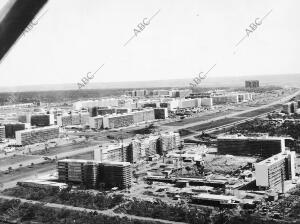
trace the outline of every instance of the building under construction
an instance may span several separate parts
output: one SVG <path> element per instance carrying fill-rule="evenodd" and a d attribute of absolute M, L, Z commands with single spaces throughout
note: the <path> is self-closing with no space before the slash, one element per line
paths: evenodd
<path fill-rule="evenodd" d="M 267 136 L 255 137 L 251 137 L 240 135 L 226 135 L 224 136 L 218 136 L 217 141 L 218 153 L 223 154 L 240 155 L 255 156 L 255 155 L 264 157 L 265 158 L 269 157 L 278 153 L 284 152 L 285 148 L 285 138 L 281 137 L 271 137 Z"/>
<path fill-rule="evenodd" d="M 59 181 L 67 183 L 84 184 L 87 188 L 94 189 L 104 188 L 106 189 L 114 187 L 117 187 L 122 189 L 131 187 L 132 176 L 131 171 L 131 167 L 130 163 L 126 162 L 107 162 L 109 161 L 102 162 L 90 160 L 63 159 L 57 162 L 58 177 Z"/>

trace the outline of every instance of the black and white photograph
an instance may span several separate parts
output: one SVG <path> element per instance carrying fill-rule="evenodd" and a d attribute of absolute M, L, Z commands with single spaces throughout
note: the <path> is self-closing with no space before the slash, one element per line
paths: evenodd
<path fill-rule="evenodd" d="M 0 224 L 296 224 L 300 221 L 300 0 L 87 0 L 0 0 Z"/>

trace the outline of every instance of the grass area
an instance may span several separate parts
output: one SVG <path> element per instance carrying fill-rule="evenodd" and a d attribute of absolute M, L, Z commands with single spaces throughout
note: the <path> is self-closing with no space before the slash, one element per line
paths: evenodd
<path fill-rule="evenodd" d="M 179 129 L 179 133 L 181 137 L 184 137 L 192 134 L 195 133 L 190 130 L 184 129 L 183 129 Z"/>
<path fill-rule="evenodd" d="M 243 113 L 237 116 L 238 118 L 238 116 L 243 117 L 252 117 L 265 113 L 271 112 L 277 109 L 283 108 L 282 107 L 282 105 L 281 104 L 277 104 L 266 108 L 258 109 L 254 111 Z"/>
<path fill-rule="evenodd" d="M 202 131 L 207 129 L 216 128 L 216 127 L 232 123 L 233 122 L 239 121 L 245 119 L 243 118 L 225 118 L 223 119 L 222 119 L 212 122 L 199 125 L 194 126 L 187 128 L 188 130 L 197 131 Z"/>
<path fill-rule="evenodd" d="M 53 223 L 58 224 L 84 223 L 87 224 L 161 224 L 161 222 L 142 220 L 135 219 L 131 219 L 126 217 L 110 216 L 104 215 L 97 212 L 77 211 L 70 210 L 63 208 L 50 208 L 40 204 L 25 203 L 21 204 L 19 200 L 0 200 L 0 223 L 17 223 L 30 224 L 34 223 L 53 224 Z"/>
<path fill-rule="evenodd" d="M 172 122 L 164 124 L 166 126 L 182 126 L 184 125 L 193 123 L 198 122 L 205 121 L 209 119 L 214 118 L 215 118 L 217 114 L 217 116 L 222 116 L 230 114 L 235 110 L 226 110 L 228 111 L 218 112 L 213 112 L 208 114 L 202 115 L 200 113 L 199 117 L 189 118 L 187 118 L 183 120 Z"/>
<path fill-rule="evenodd" d="M 70 143 L 69 145 L 59 146 L 51 148 L 50 147 L 46 153 L 45 150 L 41 150 L 32 152 L 32 153 L 30 154 L 35 155 L 52 156 L 57 154 L 60 153 L 71 151 L 75 151 L 76 149 L 80 149 L 91 146 L 97 145 L 97 143 L 86 142 L 82 142 L 78 143 L 74 143 L 76 144 Z"/>
<path fill-rule="evenodd" d="M 29 200 L 36 200 L 41 202 L 62 204 L 67 205 L 71 205 L 71 206 L 87 208 L 91 209 L 104 210 L 110 209 L 121 203 L 125 202 L 124 196 L 121 194 L 115 194 L 109 195 L 103 192 L 94 194 L 84 191 L 70 191 L 70 189 L 64 189 L 60 191 L 57 189 L 46 189 L 48 190 L 38 188 L 30 187 L 24 187 L 18 186 L 13 188 L 7 189 L 2 192 L 2 194 L 26 199 Z"/>
<path fill-rule="evenodd" d="M 25 155 L 14 155 L 16 156 L 11 156 L 3 158 L 0 159 L 0 168 L 1 170 L 1 166 L 8 166 L 8 165 L 21 163 L 28 160 L 39 158 L 39 156 Z"/>
<path fill-rule="evenodd" d="M 157 218 L 173 221 L 189 223 L 194 223 L 192 224 L 201 223 L 210 223 L 210 219 L 211 211 L 210 209 L 202 210 L 189 207 L 190 206 L 178 204 L 174 205 L 169 204 L 160 200 L 157 200 L 153 202 L 135 199 L 132 201 L 124 204 L 120 206 L 116 209 L 114 211 L 118 213 L 122 213 L 140 216 L 146 217 Z"/>

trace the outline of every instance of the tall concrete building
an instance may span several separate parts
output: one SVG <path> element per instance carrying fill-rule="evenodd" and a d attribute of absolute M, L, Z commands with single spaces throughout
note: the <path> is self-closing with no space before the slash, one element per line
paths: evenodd
<path fill-rule="evenodd" d="M 298 107 L 296 102 L 290 102 L 283 104 L 283 108 L 282 112 L 288 114 L 295 113 L 295 112 L 297 108 Z"/>
<path fill-rule="evenodd" d="M 282 187 L 285 180 L 291 180 L 295 178 L 295 152 L 285 151 L 285 152 L 277 154 L 260 162 L 255 164 L 255 171 L 256 185 L 263 188 L 269 188 L 274 190 L 278 192 L 282 192 Z"/>
<path fill-rule="evenodd" d="M 162 155 L 168 151 L 173 150 L 179 149 L 178 148 L 180 144 L 180 138 L 179 133 L 169 132 L 170 133 L 165 133 L 161 134 L 158 140 L 157 149 L 157 153 L 161 155 Z"/>
<path fill-rule="evenodd" d="M 127 150 L 129 146 L 129 143 L 123 143 L 125 144 L 108 145 L 107 147 L 103 147 L 95 148 L 94 151 L 94 159 L 97 161 L 110 161 L 123 162 L 127 162 L 127 154 L 128 156 Z"/>
<path fill-rule="evenodd" d="M 224 154 L 241 155 L 257 155 L 265 157 L 268 157 L 278 153 L 285 152 L 285 138 L 281 137 L 271 137 L 267 136 L 257 137 L 253 137 L 233 135 L 225 135 L 223 136 L 219 136 L 217 140 L 218 153 Z"/>
<path fill-rule="evenodd" d="M 89 117 L 89 127 L 95 129 L 102 129 L 103 127 L 103 116 L 99 116 L 101 115 L 94 117 Z"/>
<path fill-rule="evenodd" d="M 213 106 L 213 102 L 212 98 L 201 98 L 201 106 L 204 107 L 211 108 Z"/>
<path fill-rule="evenodd" d="M 8 124 L 4 124 L 5 128 L 5 137 L 8 138 L 15 138 L 15 132 L 20 130 L 24 130 L 25 128 L 25 124 L 21 123 L 6 123 Z"/>
<path fill-rule="evenodd" d="M 44 127 L 32 129 L 23 130 L 17 131 L 15 132 L 16 138 L 16 143 L 19 145 L 28 145 L 38 143 L 45 142 L 48 140 L 54 139 L 59 137 L 59 127 L 57 126 L 47 126 L 49 127 Z"/>
<path fill-rule="evenodd" d="M 154 111 L 154 118 L 157 119 L 166 119 L 168 116 L 168 109 L 166 108 L 155 108 Z"/>
<path fill-rule="evenodd" d="M 44 127 L 47 126 L 54 125 L 54 115 L 52 114 L 35 114 L 31 115 L 31 122 L 30 122 L 32 126 Z"/>
<path fill-rule="evenodd" d="M 214 105 L 219 104 L 234 103 L 238 103 L 239 101 L 239 99 L 238 94 L 228 94 L 224 95 L 212 96 L 213 103 Z"/>
<path fill-rule="evenodd" d="M 259 80 L 246 80 L 245 83 L 245 88 L 258 88 L 259 86 Z"/>
<path fill-rule="evenodd" d="M 6 136 L 5 131 L 5 126 L 0 126 L 0 141 L 4 141 L 5 139 L 5 134 Z"/>
<path fill-rule="evenodd" d="M 154 109 L 145 109 L 143 110 L 131 112 L 132 116 L 133 114 L 133 121 L 134 123 L 138 123 L 148 121 L 154 120 L 155 118 Z"/>
<path fill-rule="evenodd" d="M 134 118 L 133 114 L 117 114 L 119 115 L 114 115 L 104 116 L 103 121 L 103 128 L 115 128 L 126 127 L 131 125 L 134 124 Z"/>
<path fill-rule="evenodd" d="M 103 162 L 88 160 L 64 159 L 57 162 L 58 180 L 64 182 L 70 183 L 83 184 L 87 187 L 97 189 L 102 187 L 107 188 L 118 187 L 122 189 L 126 188 L 130 188 L 132 183 L 132 174 L 131 167 L 130 163 L 124 162 L 108 162 L 110 161 Z"/>

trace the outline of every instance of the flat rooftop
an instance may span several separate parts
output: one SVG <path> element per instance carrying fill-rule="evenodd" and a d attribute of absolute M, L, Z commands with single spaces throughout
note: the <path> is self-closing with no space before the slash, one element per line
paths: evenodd
<path fill-rule="evenodd" d="M 206 193 L 203 193 L 193 196 L 193 198 L 198 199 L 205 199 L 218 201 L 223 200 L 230 201 L 234 199 L 236 200 L 238 199 L 234 196 L 222 195 L 218 195 Z"/>
<path fill-rule="evenodd" d="M 284 137 L 267 136 L 252 136 L 236 135 L 221 135 L 220 137 L 219 135 L 217 139 L 226 139 L 241 140 L 245 140 L 249 139 L 254 140 L 282 140 L 286 138 Z"/>
<path fill-rule="evenodd" d="M 16 130 L 16 134 L 17 132 L 24 133 L 35 131 L 39 131 L 51 129 L 57 129 L 60 127 L 56 125 L 50 125 L 52 126 L 41 127 L 32 129 L 28 129 L 17 131 Z"/>
<path fill-rule="evenodd" d="M 102 162 L 94 160 L 90 160 L 76 159 L 61 159 L 63 160 L 59 160 L 58 162 L 75 163 L 93 164 L 97 164 L 112 165 L 125 166 L 132 165 L 128 162 L 124 162 L 108 161 L 104 161 Z"/>
<path fill-rule="evenodd" d="M 264 165 L 269 166 L 275 164 L 277 162 L 281 161 L 281 160 L 286 158 L 287 154 L 288 155 L 292 153 L 289 151 L 284 151 L 286 152 L 279 153 L 262 161 L 258 163 L 255 164 L 260 165 Z"/>

